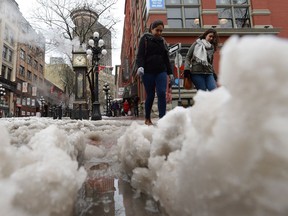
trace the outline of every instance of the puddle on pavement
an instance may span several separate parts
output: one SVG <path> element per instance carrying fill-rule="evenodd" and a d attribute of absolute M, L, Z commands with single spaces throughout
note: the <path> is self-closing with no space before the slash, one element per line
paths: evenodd
<path fill-rule="evenodd" d="M 89 171 L 88 176 L 82 187 L 79 191 L 75 208 L 75 216 L 145 216 L 167 216 L 159 206 L 154 200 L 142 194 L 136 197 L 136 193 L 135 192 L 128 182 L 120 178 L 116 178 L 112 176 L 107 175 L 110 164 L 107 162 L 97 162 L 89 166 Z"/>

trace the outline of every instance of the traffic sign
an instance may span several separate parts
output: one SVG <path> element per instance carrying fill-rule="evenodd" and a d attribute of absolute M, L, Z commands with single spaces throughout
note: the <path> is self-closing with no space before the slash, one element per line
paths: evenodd
<path fill-rule="evenodd" d="M 171 55 L 177 51 L 181 49 L 181 43 L 178 43 L 174 45 L 169 47 L 169 55 Z"/>

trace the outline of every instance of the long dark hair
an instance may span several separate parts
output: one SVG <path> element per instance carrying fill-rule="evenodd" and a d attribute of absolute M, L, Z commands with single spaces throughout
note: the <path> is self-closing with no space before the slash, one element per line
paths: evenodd
<path fill-rule="evenodd" d="M 160 25 L 162 25 L 164 29 L 164 24 L 162 20 L 157 20 L 153 21 L 150 25 L 149 29 L 149 33 L 150 33 L 153 31 L 151 30 L 159 26 Z"/>
<path fill-rule="evenodd" d="M 214 47 L 214 51 L 216 51 L 218 47 L 218 43 L 219 39 L 217 31 L 214 29 L 210 29 L 206 30 L 203 34 L 199 36 L 199 39 L 205 39 L 208 34 L 213 33 L 214 35 L 214 37 L 212 43 L 211 43 Z"/>

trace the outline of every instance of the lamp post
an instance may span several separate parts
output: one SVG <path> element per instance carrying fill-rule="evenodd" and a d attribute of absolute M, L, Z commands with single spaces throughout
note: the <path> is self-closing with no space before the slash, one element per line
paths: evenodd
<path fill-rule="evenodd" d="M 104 47 L 104 40 L 100 39 L 98 31 L 93 33 L 93 38 L 91 38 L 88 42 L 89 45 L 87 51 L 86 50 L 87 55 L 87 59 L 92 62 L 92 87 L 91 92 L 92 96 L 92 113 L 91 120 L 100 120 L 102 119 L 100 111 L 99 94 L 99 64 L 100 56 L 103 56 L 107 54 L 106 48 L 105 50 Z M 94 91 L 92 91 L 93 88 Z"/>
<path fill-rule="evenodd" d="M 108 96 L 110 89 L 110 87 L 108 83 L 105 83 L 103 86 L 103 91 L 105 92 L 106 106 L 106 113 L 105 111 L 107 117 L 108 115 Z"/>
<path fill-rule="evenodd" d="M 111 107 L 112 96 L 109 94 L 108 99 L 108 115 L 109 117 L 112 116 Z"/>
<path fill-rule="evenodd" d="M 41 112 L 42 110 L 41 117 L 45 116 L 44 115 L 44 106 L 45 100 L 43 96 L 40 97 L 41 105 Z"/>

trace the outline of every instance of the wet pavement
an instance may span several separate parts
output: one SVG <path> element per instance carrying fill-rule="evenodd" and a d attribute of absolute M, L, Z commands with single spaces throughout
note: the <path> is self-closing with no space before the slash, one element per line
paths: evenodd
<path fill-rule="evenodd" d="M 108 162 L 99 161 L 92 163 L 86 164 L 86 168 L 88 172 L 88 176 L 82 187 L 79 191 L 75 211 L 75 216 L 139 216 L 168 216 L 159 205 L 160 204 L 156 202 L 150 197 L 148 197 L 144 194 L 140 194 L 133 190 L 128 181 L 126 181 L 120 177 L 110 176 L 109 174 L 113 165 Z"/>
<path fill-rule="evenodd" d="M 160 205 L 151 198 L 144 194 L 136 192 L 131 186 L 127 177 L 121 173 L 120 163 L 110 160 L 109 156 L 102 158 L 93 158 L 90 160 L 84 162 L 84 167 L 89 175 L 79 191 L 75 207 L 75 216 L 151 216 L 168 216 L 160 206 Z M 113 146 L 116 145 L 117 141 L 116 137 L 110 136 L 114 139 L 105 139 L 97 137 L 90 137 L 88 145 L 100 147 L 106 149 L 105 151 L 110 151 Z M 137 120 L 143 123 L 145 118 L 137 118 L 130 116 L 122 116 L 124 117 L 111 118 L 106 120 Z"/>

